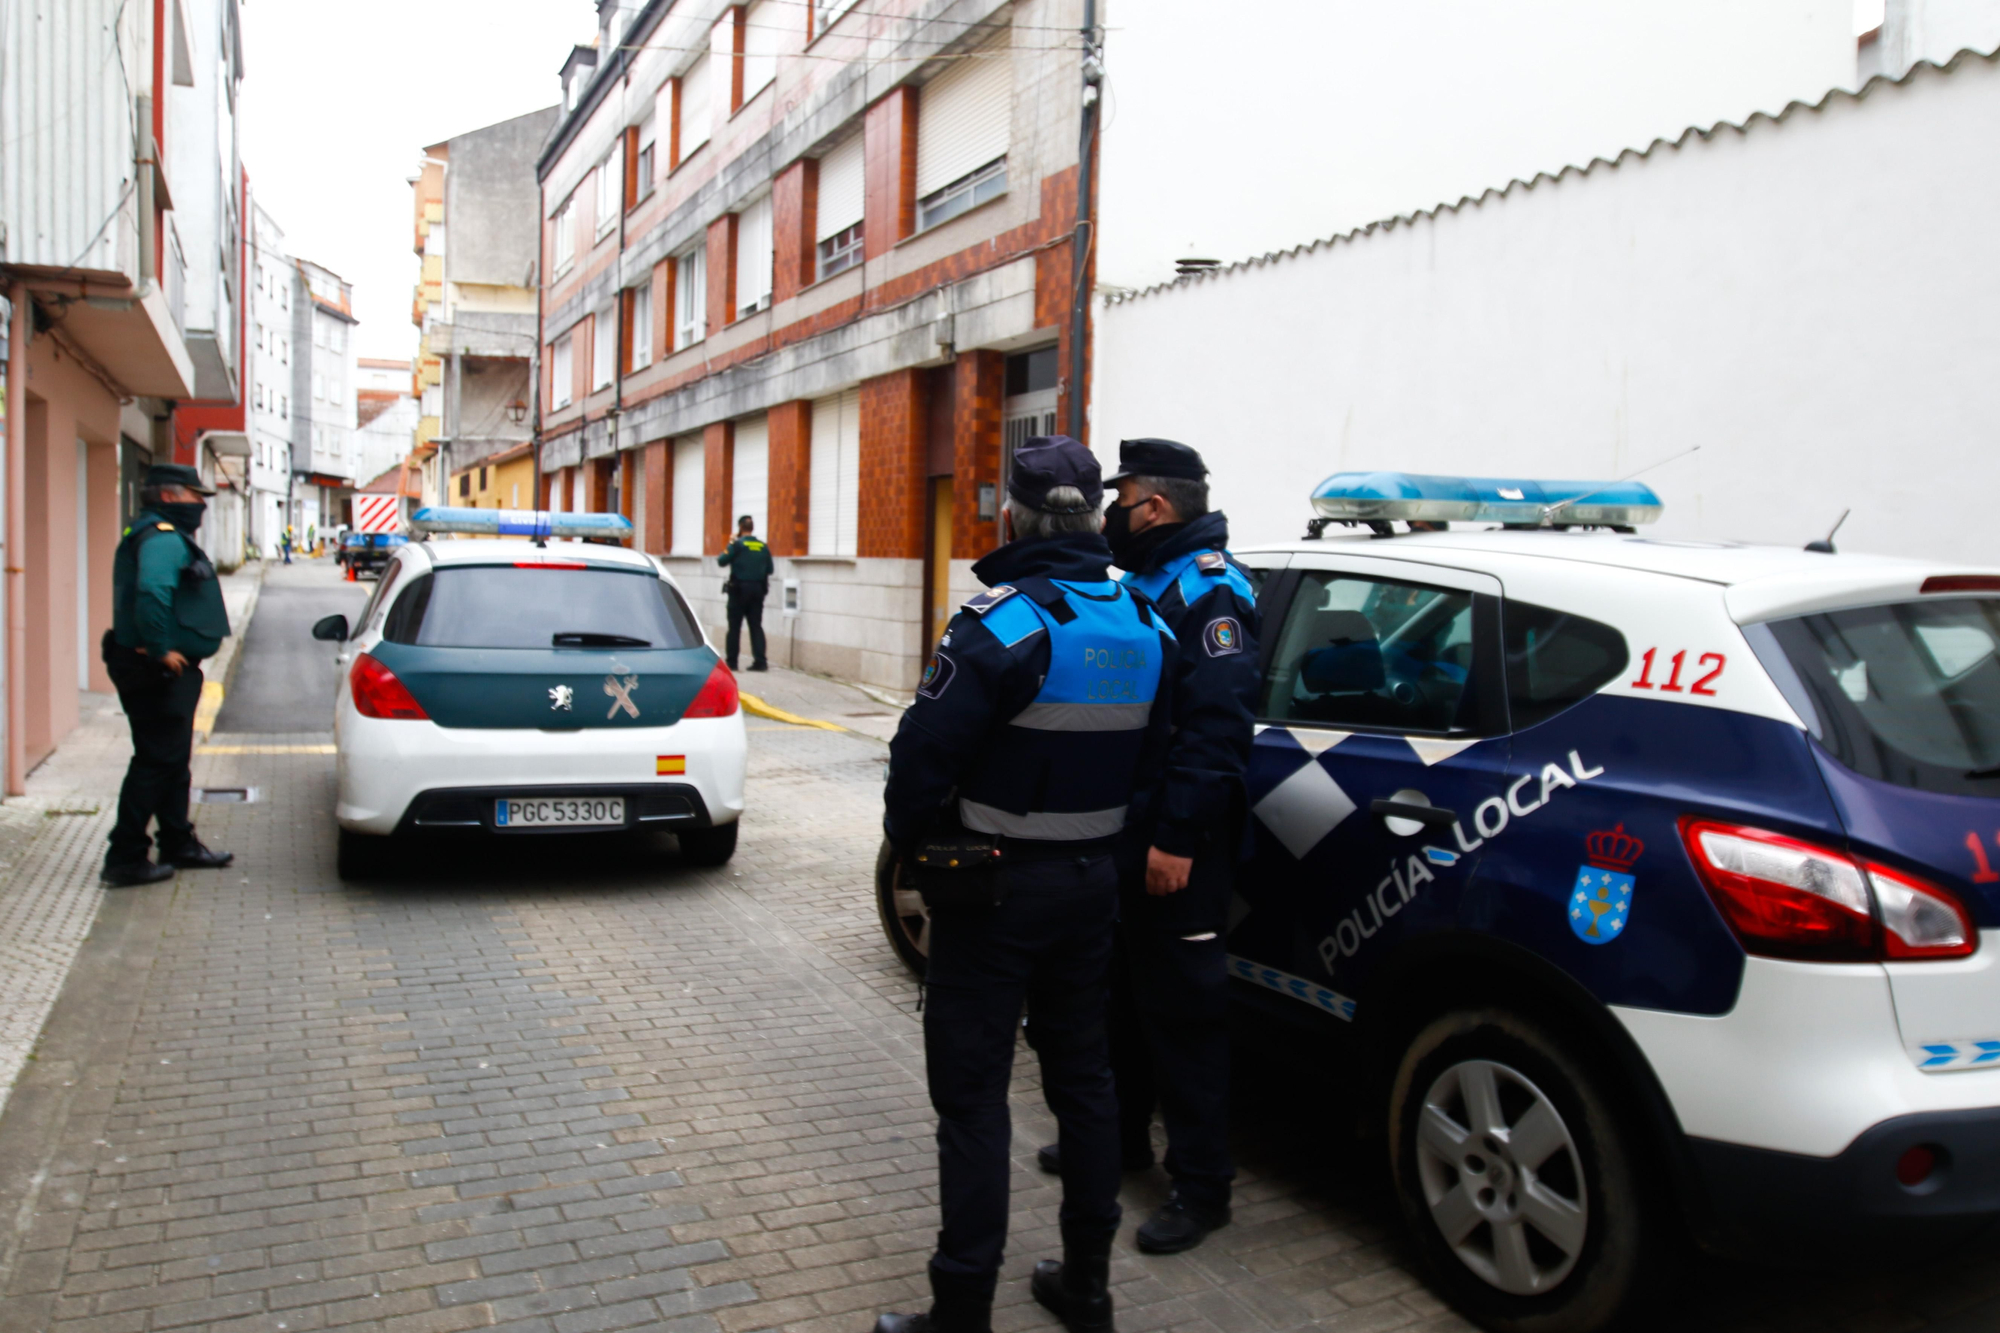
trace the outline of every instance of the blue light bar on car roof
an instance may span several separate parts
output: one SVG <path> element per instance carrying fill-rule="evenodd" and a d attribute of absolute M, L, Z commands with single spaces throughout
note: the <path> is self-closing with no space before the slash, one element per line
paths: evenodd
<path fill-rule="evenodd" d="M 1633 481 L 1569 481 L 1458 477 L 1387 472 L 1345 472 L 1331 476 L 1314 489 L 1311 502 L 1320 518 L 1340 522 L 1381 522 L 1393 520 L 1428 522 L 1478 521 L 1517 525 L 1630 527 L 1657 521 L 1663 507 L 1657 495 L 1645 484 Z"/>
<path fill-rule="evenodd" d="M 411 518 L 411 529 L 419 534 L 444 533 L 524 537 L 539 540 L 556 537 L 624 539 L 633 533 L 632 522 L 620 514 L 510 510 L 467 507 L 424 507 Z"/>

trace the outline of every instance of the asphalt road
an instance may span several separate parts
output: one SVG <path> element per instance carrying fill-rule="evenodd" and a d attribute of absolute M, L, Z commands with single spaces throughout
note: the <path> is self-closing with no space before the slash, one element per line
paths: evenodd
<path fill-rule="evenodd" d="M 337 645 L 310 638 L 311 624 L 327 614 L 342 613 L 354 620 L 375 588 L 374 582 L 346 583 L 330 558 L 273 565 L 268 571 L 242 651 L 242 657 L 218 718 L 216 731 L 228 733 L 287 733 L 331 730 L 338 674 L 335 662 Z"/>

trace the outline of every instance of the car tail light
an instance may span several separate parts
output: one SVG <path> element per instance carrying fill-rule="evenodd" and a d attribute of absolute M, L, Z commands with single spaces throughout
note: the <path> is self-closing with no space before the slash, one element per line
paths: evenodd
<path fill-rule="evenodd" d="M 1935 575 L 1926 578 L 1920 588 L 1920 594 L 1990 592 L 2000 591 L 2000 576 L 1986 575 Z"/>
<path fill-rule="evenodd" d="M 1829 962 L 1857 962 L 1966 956 L 1975 950 L 1978 938 L 1963 908 L 1947 892 L 1875 863 L 1860 864 L 1847 853 L 1752 827 L 1688 818 L 1681 820 L 1682 837 L 1701 880 L 1746 951 L 1759 956 Z"/>
<path fill-rule="evenodd" d="M 735 678 L 724 663 L 717 661 L 708 677 L 683 714 L 687 718 L 716 718 L 734 715 L 739 708 L 739 692 Z"/>
<path fill-rule="evenodd" d="M 400 720 L 428 720 L 428 715 L 400 680 L 387 666 L 371 655 L 364 653 L 357 657 L 350 674 L 350 685 L 357 710 L 365 717 Z"/>
<path fill-rule="evenodd" d="M 1963 906 L 1946 892 L 1902 872 L 1870 862 L 1863 864 L 1880 911 L 1885 956 L 1891 960 L 1965 957 L 1974 952 L 1978 936 Z"/>

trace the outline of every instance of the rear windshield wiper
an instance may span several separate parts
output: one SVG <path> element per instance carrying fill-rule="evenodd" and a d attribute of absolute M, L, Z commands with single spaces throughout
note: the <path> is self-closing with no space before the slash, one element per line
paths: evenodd
<path fill-rule="evenodd" d="M 557 632 L 552 637 L 552 646 L 599 647 L 651 647 L 650 640 L 621 634 L 592 632 Z"/>

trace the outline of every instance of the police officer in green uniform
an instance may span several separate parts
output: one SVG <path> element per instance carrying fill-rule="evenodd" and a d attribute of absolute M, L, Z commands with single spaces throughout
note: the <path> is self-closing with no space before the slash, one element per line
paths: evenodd
<path fill-rule="evenodd" d="M 142 508 L 127 528 L 114 558 L 114 619 L 102 643 L 103 658 L 129 722 L 134 752 L 123 785 L 102 879 L 109 888 L 142 885 L 172 878 L 176 869 L 228 866 L 233 854 L 206 848 L 197 838 L 188 815 L 193 723 L 204 685 L 199 662 L 215 653 L 230 630 L 215 567 L 193 540 L 211 493 L 194 467 L 164 464 L 149 468 L 141 493 Z M 158 824 L 158 863 L 149 859 L 149 822 Z"/>
<path fill-rule="evenodd" d="M 760 620 L 774 563 L 767 544 L 754 535 L 754 520 L 749 514 L 739 517 L 737 537 L 717 561 L 732 572 L 725 586 L 727 597 L 726 660 L 731 671 L 738 668 L 741 629 L 747 620 L 753 659 L 750 671 L 767 671 L 765 631 Z"/>

